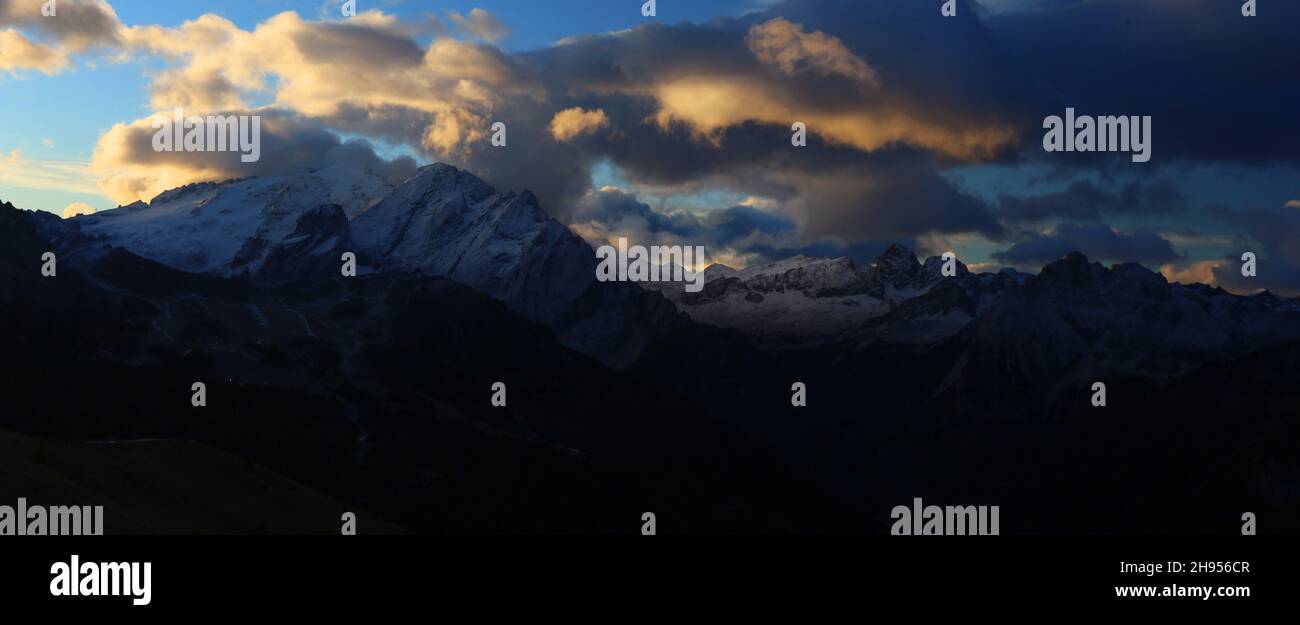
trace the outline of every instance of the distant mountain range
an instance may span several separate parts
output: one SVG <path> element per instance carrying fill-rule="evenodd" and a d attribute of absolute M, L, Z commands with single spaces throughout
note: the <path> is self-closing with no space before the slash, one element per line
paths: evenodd
<path fill-rule="evenodd" d="M 1004 506 L 1003 531 L 1230 531 L 1244 506 L 1294 518 L 1300 480 L 1300 302 L 1270 295 L 1238 296 L 1210 286 L 1173 284 L 1139 265 L 1102 266 L 1072 253 L 1033 275 L 1012 271 L 942 275 L 942 261 L 891 246 L 874 263 L 800 256 L 749 268 L 707 267 L 704 291 L 689 294 L 680 283 L 602 283 L 593 247 L 545 213 L 531 193 L 504 193 L 454 167 L 432 164 L 395 188 L 367 170 L 339 166 L 298 175 L 189 185 L 141 203 L 70 219 L 0 204 L 0 304 L 7 317 L 0 374 L 11 384 L 1 429 L 67 440 L 193 439 L 249 458 L 341 501 L 363 507 L 413 530 L 635 530 L 640 513 L 651 508 L 686 530 L 887 531 L 889 509 L 916 496 Z M 1111 403 L 1102 410 L 1089 405 L 1090 385 L 1098 380 L 1110 385 Z M 210 407 L 191 408 L 188 389 L 196 379 L 209 384 Z M 489 388 L 500 380 L 509 386 L 509 407 L 492 408 Z M 41 253 L 58 252 L 58 278 L 41 278 Z M 343 279 L 340 258 L 348 250 L 359 256 L 359 276 Z M 793 381 L 809 386 L 808 407 L 790 405 Z"/>
<path fill-rule="evenodd" d="M 506 303 L 512 310 L 554 329 L 565 345 L 617 367 L 632 364 L 648 342 L 681 321 L 670 305 L 641 289 L 595 281 L 596 258 L 591 246 L 546 213 L 531 193 L 501 193 L 472 174 L 435 163 L 395 188 L 365 168 L 338 166 L 293 176 L 194 184 L 167 192 L 151 201 L 66 220 L 42 212 L 33 214 L 41 234 L 68 252 L 113 246 L 182 271 L 225 277 L 249 276 L 263 284 L 337 276 L 342 252 L 356 251 L 364 271 L 401 272 L 449 278 Z M 1107 324 L 1133 328 L 1131 334 L 1155 337 L 1149 342 L 1182 353 L 1239 352 L 1298 336 L 1289 313 L 1300 312 L 1300 302 L 1271 296 L 1243 297 L 1200 285 L 1169 285 L 1161 275 L 1132 264 L 1106 269 L 1075 254 L 1048 266 L 1039 277 L 1008 270 L 993 274 L 972 274 L 960 261 L 951 281 L 941 275 L 942 259 L 933 256 L 920 263 L 912 251 L 892 245 L 871 265 L 847 259 L 795 257 L 738 271 L 716 263 L 707 269 L 704 292 L 687 293 L 679 283 L 648 283 L 644 289 L 661 295 L 695 321 L 743 331 L 769 346 L 803 346 L 844 341 L 936 343 L 974 326 L 984 315 L 1035 314 L 1011 323 L 1060 323 L 1051 309 L 1085 301 L 1091 314 L 1072 330 L 1079 337 L 1103 334 Z M 1148 319 L 1143 325 L 1124 323 L 1133 314 Z"/>

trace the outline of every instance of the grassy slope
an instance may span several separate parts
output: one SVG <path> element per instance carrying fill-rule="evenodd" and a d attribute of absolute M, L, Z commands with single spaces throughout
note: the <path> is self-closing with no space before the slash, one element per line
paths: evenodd
<path fill-rule="evenodd" d="M 364 511 L 353 508 L 247 460 L 198 443 L 168 440 L 98 444 L 54 441 L 32 438 L 0 430 L 0 505 L 15 506 L 19 497 L 26 497 L 29 505 L 104 505 L 105 534 L 257 534 L 261 533 L 338 534 L 343 512 L 351 510 L 357 514 L 358 534 L 399 533 L 401 529 Z"/>

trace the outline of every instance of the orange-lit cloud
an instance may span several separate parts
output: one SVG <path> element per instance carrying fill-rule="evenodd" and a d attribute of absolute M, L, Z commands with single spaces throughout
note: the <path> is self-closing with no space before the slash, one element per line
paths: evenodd
<path fill-rule="evenodd" d="M 6 0 L 0 2 L 0 26 L 7 27 L 0 31 L 0 72 L 14 74 L 26 70 L 34 70 L 50 75 L 58 74 L 71 66 L 71 55 L 95 48 L 114 50 L 120 43 L 121 24 L 115 12 L 106 0 L 60 0 L 57 5 L 57 17 L 42 16 L 42 1 L 20 2 Z M 23 28 L 38 35 L 36 40 L 19 31 Z"/>
<path fill-rule="evenodd" d="M 1221 260 L 1211 260 L 1192 263 L 1187 266 L 1180 267 L 1172 264 L 1166 264 L 1160 268 L 1160 272 L 1169 282 L 1174 283 L 1192 284 L 1197 283 L 1211 285 L 1216 285 L 1214 270 L 1226 266 L 1226 262 Z"/>
<path fill-rule="evenodd" d="M 75 202 L 69 205 L 62 211 L 62 217 L 66 219 L 80 215 L 91 214 L 95 212 L 94 208 L 88 204 L 79 202 Z"/>
<path fill-rule="evenodd" d="M 0 30 L 0 72 L 13 74 L 25 70 L 34 70 L 50 75 L 57 74 L 69 66 L 67 54 L 56 49 L 32 41 L 16 30 Z"/>
<path fill-rule="evenodd" d="M 562 110 L 554 116 L 550 125 L 551 135 L 558 141 L 565 142 L 570 141 L 581 135 L 592 133 L 609 126 L 609 118 L 603 110 L 597 109 L 588 111 L 579 107 Z"/>
<path fill-rule="evenodd" d="M 987 158 L 1019 141 L 1018 129 L 1009 123 L 971 119 L 956 121 L 889 99 L 889 85 L 880 85 L 875 72 L 865 60 L 853 54 L 839 39 L 820 32 L 808 32 L 800 25 L 779 18 L 751 27 L 745 43 L 760 66 L 776 69 L 775 74 L 756 71 L 745 73 L 712 71 L 702 68 L 695 73 L 667 76 L 641 90 L 660 102 L 653 120 L 666 130 L 677 124 L 686 124 L 699 136 L 716 142 L 722 131 L 751 121 L 788 127 L 795 121 L 806 123 L 809 132 L 830 143 L 872 152 L 893 144 L 910 144 L 952 157 L 970 160 Z M 807 94 L 794 79 L 806 75 L 843 79 L 850 89 L 865 95 L 855 106 L 830 106 Z"/>
<path fill-rule="evenodd" d="M 750 50 L 760 62 L 777 67 L 786 75 L 793 76 L 806 72 L 827 75 L 840 74 L 865 85 L 876 85 L 875 71 L 862 59 L 851 52 L 839 39 L 821 32 L 806 32 L 802 26 L 779 17 L 750 28 L 746 42 Z"/>

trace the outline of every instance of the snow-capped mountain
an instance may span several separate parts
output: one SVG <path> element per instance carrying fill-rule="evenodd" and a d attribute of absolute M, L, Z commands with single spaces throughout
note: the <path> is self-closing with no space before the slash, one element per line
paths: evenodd
<path fill-rule="evenodd" d="M 900 246 L 889 246 L 873 264 L 863 264 L 847 258 L 826 259 L 798 256 L 740 270 L 716 264 L 705 270 L 706 282 L 702 293 L 686 293 L 679 284 L 664 283 L 652 285 L 697 321 L 741 330 L 771 345 L 816 344 L 857 337 L 870 320 L 885 316 L 902 303 L 924 295 L 947 278 L 942 277 L 942 259 L 935 256 L 920 264 L 914 253 Z M 942 333 L 929 332 L 909 336 L 910 341 L 937 340 L 953 333 L 971 319 L 967 317 L 958 325 L 944 322 Z M 970 283 L 973 290 L 983 283 L 998 285 L 996 277 L 976 278 L 958 261 L 956 280 Z"/>
<path fill-rule="evenodd" d="M 343 252 L 356 252 L 361 272 L 393 272 L 452 279 L 499 300 L 529 320 L 550 326 L 566 345 L 615 366 L 628 365 L 656 334 L 677 322 L 678 312 L 663 298 L 629 284 L 597 283 L 595 251 L 573 232 L 547 215 L 532 193 L 500 193 L 475 176 L 444 164 L 429 165 L 395 188 L 371 171 L 342 164 L 295 175 L 194 184 L 165 192 L 151 201 L 65 220 L 46 213 L 33 218 L 42 235 L 65 249 L 119 248 L 179 270 L 220 277 L 249 276 L 263 284 L 338 276 Z"/>
<path fill-rule="evenodd" d="M 679 323 L 674 307 L 662 298 L 630 284 L 597 282 L 595 251 L 571 230 L 547 215 L 531 192 L 501 193 L 473 175 L 442 163 L 424 167 L 387 197 L 352 220 L 351 232 L 363 261 L 390 271 L 403 271 L 455 280 L 500 300 L 527 318 L 551 327 L 565 345 L 615 366 L 629 365 L 655 336 Z"/>
<path fill-rule="evenodd" d="M 471 174 L 443 164 L 429 165 L 395 188 L 370 171 L 342 164 L 297 175 L 190 185 L 161 194 L 152 201 L 66 220 L 42 213 L 32 219 L 41 236 L 61 248 L 116 247 L 179 270 L 219 277 L 249 276 L 263 284 L 336 277 L 343 252 L 356 252 L 363 271 L 449 278 L 496 299 L 527 319 L 550 327 L 564 345 L 614 366 L 630 365 L 651 341 L 683 323 L 681 313 L 701 323 L 739 330 L 769 349 L 842 343 L 860 346 L 875 344 L 934 345 L 963 334 L 999 346 L 988 353 L 1025 350 L 1015 366 L 1035 371 L 1085 362 L 1078 357 L 1086 352 L 1124 370 L 1161 373 L 1140 361 L 1155 350 L 1163 353 L 1160 366 L 1175 374 L 1215 351 L 1231 353 L 1298 337 L 1296 303 L 1267 296 L 1245 298 L 1200 285 L 1169 285 L 1161 275 L 1132 264 L 1108 269 L 1075 255 L 1048 266 L 1036 277 L 1009 270 L 994 274 L 974 274 L 958 261 L 955 276 L 942 276 L 943 259 L 932 257 L 920 262 L 912 251 L 892 245 L 872 263 L 800 256 L 738 270 L 717 264 L 706 269 L 703 291 L 691 294 L 677 281 L 642 285 L 597 282 L 595 250 L 563 224 L 549 217 L 531 192 L 500 192 Z M 1016 336 L 1031 336 L 1030 343 L 1017 348 Z"/>
<path fill-rule="evenodd" d="M 686 292 L 681 283 L 656 283 L 649 286 L 658 290 L 694 319 L 712 325 L 734 328 L 764 340 L 785 343 L 828 339 L 856 327 L 868 319 L 888 311 L 884 282 L 871 266 L 862 267 L 850 259 L 819 259 L 800 256 L 764 265 L 752 266 L 740 271 L 718 264 L 706 268 L 704 289 L 697 293 Z"/>
<path fill-rule="evenodd" d="M 392 270 L 401 270 L 453 279 L 501 300 L 530 319 L 554 323 L 595 281 L 596 254 L 587 244 L 560 223 L 548 217 L 532 193 L 500 193 L 476 177 L 450 166 L 438 164 L 423 168 L 382 201 L 353 220 L 351 229 L 363 261 Z"/>
<path fill-rule="evenodd" d="M 738 271 L 718 264 L 707 268 L 705 290 L 692 295 L 673 284 L 652 284 L 695 321 L 740 330 L 768 347 L 792 347 L 835 343 L 933 345 L 967 332 L 979 347 L 971 352 L 1001 360 L 981 365 L 996 370 L 1014 366 L 1039 375 L 1047 371 L 1087 366 L 1091 359 L 1107 370 L 1158 376 L 1179 374 L 1209 358 L 1239 355 L 1271 344 L 1300 339 L 1300 317 L 1293 302 L 1266 294 L 1248 298 L 1203 285 L 1170 284 L 1162 275 L 1132 263 L 1105 268 L 1075 253 L 1048 265 L 1036 277 L 1009 270 L 974 275 L 959 261 L 955 277 L 942 276 L 942 258 L 931 257 L 921 264 L 910 250 L 892 245 L 870 266 L 846 258 L 820 259 L 801 256 Z"/>
<path fill-rule="evenodd" d="M 139 202 L 112 210 L 75 217 L 63 228 L 73 228 L 83 237 L 130 250 L 138 255 L 189 272 L 223 276 L 257 273 L 274 247 L 292 236 L 298 230 L 300 217 L 322 205 L 337 204 L 349 218 L 364 211 L 392 191 L 391 185 L 372 171 L 343 163 L 296 175 L 234 180 L 218 183 L 197 183 L 164 192 L 147 204 Z"/>

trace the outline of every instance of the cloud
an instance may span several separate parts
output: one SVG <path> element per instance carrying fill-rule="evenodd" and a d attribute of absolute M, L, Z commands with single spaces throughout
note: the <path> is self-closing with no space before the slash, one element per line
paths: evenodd
<path fill-rule="evenodd" d="M 1035 196 L 1023 196 L 999 195 L 999 214 L 1005 219 L 1016 222 L 1034 222 L 1055 219 L 1062 219 L 1075 221 L 1098 220 L 1104 215 L 1169 215 L 1181 213 L 1186 209 L 1186 197 L 1168 181 L 1146 184 L 1131 182 L 1122 185 L 1116 190 L 1107 189 L 1091 181 L 1074 181 L 1063 191 Z"/>
<path fill-rule="evenodd" d="M 1071 252 L 1081 252 L 1094 260 L 1117 263 L 1134 262 L 1157 268 L 1181 260 L 1170 242 L 1154 232 L 1140 231 L 1129 234 L 1121 233 L 1103 224 L 1085 224 L 1063 223 L 1049 232 L 1034 234 L 1016 243 L 1009 248 L 992 254 L 993 258 L 1016 266 L 1027 267 L 1040 266 L 1058 259 Z"/>
<path fill-rule="evenodd" d="M 0 29 L 0 72 L 16 74 L 24 70 L 34 70 L 50 75 L 58 74 L 71 66 L 71 55 L 94 49 L 114 50 L 121 44 L 120 33 L 122 26 L 111 6 L 105 0 L 59 0 L 56 16 L 43 16 L 42 11 L 43 2 L 15 0 L 0 0 L 0 26 L 16 27 Z M 18 29 L 25 29 L 37 34 L 37 39 L 30 38 Z"/>
<path fill-rule="evenodd" d="M 107 197 L 120 204 L 128 204 L 138 200 L 148 201 L 163 191 L 195 182 L 258 176 L 283 175 L 310 168 L 322 168 L 338 162 L 349 162 L 368 168 L 393 183 L 399 183 L 414 173 L 416 165 L 408 156 L 389 161 L 379 158 L 369 143 L 361 140 L 344 141 L 332 132 L 309 119 L 282 110 L 262 109 L 254 111 L 231 111 L 221 113 L 232 115 L 256 114 L 261 116 L 261 159 L 254 163 L 243 163 L 237 152 L 158 152 L 153 149 L 153 117 L 137 120 L 128 124 L 117 124 L 101 137 L 88 169 L 99 177 L 98 186 Z"/>
<path fill-rule="evenodd" d="M 1221 260 L 1197 261 L 1188 265 L 1168 264 L 1161 267 L 1160 272 L 1171 283 L 1216 285 L 1215 271 L 1223 269 L 1225 262 Z"/>
<path fill-rule="evenodd" d="M 717 245 L 727 246 L 745 242 L 753 243 L 752 239 L 757 238 L 768 244 L 774 239 L 785 240 L 797 234 L 797 224 L 784 215 L 769 212 L 748 206 L 735 206 L 710 213 L 704 222 L 713 233 L 713 239 Z M 742 251 L 751 251 L 743 245 Z"/>
<path fill-rule="evenodd" d="M 698 217 L 686 211 L 677 211 L 667 214 L 658 212 L 632 195 L 616 188 L 607 187 L 589 192 L 576 204 L 573 213 L 573 229 L 592 241 L 615 241 L 622 236 L 639 242 L 650 241 L 670 241 L 681 242 L 687 239 L 703 239 L 702 225 Z M 701 240 L 692 244 L 706 244 Z"/>
<path fill-rule="evenodd" d="M 95 182 L 95 176 L 88 171 L 88 163 L 74 160 L 42 159 L 29 159 L 19 150 L 15 149 L 7 153 L 0 152 L 0 185 L 11 187 L 81 193 L 96 195 L 101 192 Z"/>
<path fill-rule="evenodd" d="M 616 243 L 619 238 L 626 238 L 633 242 L 692 245 L 703 245 L 712 259 L 727 259 L 726 263 L 739 268 L 751 263 L 794 255 L 803 247 L 798 238 L 798 225 L 782 214 L 744 205 L 712 210 L 700 215 L 684 210 L 657 211 L 624 190 L 608 187 L 584 195 L 575 208 L 572 229 L 589 241 L 600 243 Z"/>
<path fill-rule="evenodd" d="M 579 136 L 591 133 L 607 127 L 609 123 L 609 118 L 603 110 L 599 109 L 588 111 L 578 107 L 573 107 L 559 112 L 553 118 L 550 125 L 550 133 L 557 141 L 568 142 Z"/>
<path fill-rule="evenodd" d="M 36 70 L 51 76 L 64 70 L 69 64 L 67 56 L 56 49 L 31 41 L 18 31 L 10 29 L 0 31 L 0 71 L 12 74 L 25 70 Z"/>
<path fill-rule="evenodd" d="M 104 0 L 58 0 L 55 17 L 42 15 L 43 0 L 0 0 L 0 25 L 14 25 L 39 31 L 73 52 L 80 52 L 95 46 L 115 47 L 120 43 L 120 31 L 122 25 L 112 7 Z"/>
<path fill-rule="evenodd" d="M 463 31 L 488 42 L 495 42 L 509 36 L 511 30 L 495 16 L 480 8 L 472 8 L 468 15 L 463 15 L 455 10 L 449 12 L 449 17 L 455 26 Z"/>
<path fill-rule="evenodd" d="M 922 242 L 913 238 L 886 240 L 848 241 L 838 237 L 827 237 L 807 242 L 801 232 L 799 224 L 781 212 L 759 208 L 753 204 L 769 204 L 752 198 L 741 204 L 697 213 L 681 209 L 665 208 L 656 209 L 621 189 L 608 187 L 587 193 L 577 204 L 570 227 L 583 238 L 597 244 L 616 243 L 620 237 L 632 242 L 704 246 L 711 262 L 719 262 L 737 269 L 800 255 L 823 257 L 847 257 L 866 262 L 874 261 L 889 244 L 898 243 L 917 249 Z"/>
<path fill-rule="evenodd" d="M 722 131 L 753 122 L 786 128 L 798 120 L 825 142 L 870 152 L 901 143 L 920 147 L 957 159 L 978 160 L 992 156 L 1018 139 L 1017 129 L 1000 121 L 955 115 L 933 115 L 930 107 L 909 105 L 894 96 L 896 85 L 878 83 L 875 71 L 848 49 L 841 40 L 777 17 L 749 28 L 741 42 L 749 58 L 721 50 L 722 61 L 712 62 L 688 45 L 681 49 L 680 58 L 665 58 L 660 69 L 647 68 L 644 77 L 624 87 L 630 93 L 649 95 L 659 103 L 653 118 L 663 130 L 680 123 L 723 148 Z M 660 39 L 662 34 L 647 30 L 630 33 L 621 44 L 641 44 L 643 38 Z M 678 42 L 662 41 L 654 45 L 672 48 Z"/>
<path fill-rule="evenodd" d="M 70 204 L 63 210 L 62 215 L 64 219 L 66 219 L 80 215 L 85 215 L 94 213 L 95 209 L 87 203 L 75 202 Z"/>
<path fill-rule="evenodd" d="M 815 224 L 809 242 L 826 236 L 839 216 L 847 216 L 854 227 L 833 233 L 844 237 L 907 238 L 935 225 L 947 231 L 999 231 L 995 218 L 979 200 L 957 192 L 938 172 L 928 144 L 943 158 L 990 153 L 1018 135 L 993 115 L 953 106 L 950 111 L 907 95 L 911 85 L 889 90 L 890 85 L 860 82 L 867 71 L 853 61 L 833 62 L 798 48 L 783 71 L 776 44 L 755 44 L 761 55 L 751 50 L 751 33 L 781 32 L 796 40 L 819 31 L 761 16 L 743 20 L 719 20 L 706 25 L 647 26 L 624 32 L 585 37 L 521 56 L 521 65 L 535 69 L 541 91 L 558 108 L 600 109 L 616 131 L 551 149 L 479 151 L 459 163 L 492 179 L 535 190 L 552 213 L 563 219 L 590 185 L 590 167 L 596 162 L 611 162 L 639 189 L 685 194 L 711 187 L 773 199 L 794 221 Z M 497 117 L 511 120 L 511 140 L 530 147 L 554 138 L 535 130 L 548 128 L 553 119 L 536 120 L 534 100 L 505 98 L 497 102 Z M 807 150 L 790 149 L 790 124 L 803 120 L 811 131 Z M 864 232 L 873 222 L 892 225 L 888 234 Z M 902 198 L 899 187 L 920 191 L 913 199 Z M 942 216 L 949 208 L 955 211 L 949 225 Z M 842 40 L 832 49 L 853 52 Z M 862 169 L 883 166 L 881 175 Z M 806 57 L 818 59 L 812 64 L 795 62 Z M 910 220 L 906 213 L 922 214 L 923 219 Z"/>
<path fill-rule="evenodd" d="M 372 115 L 387 119 L 420 120 L 420 126 L 400 139 L 431 154 L 459 155 L 488 138 L 489 115 L 501 98 L 530 93 L 532 83 L 509 57 L 494 47 L 438 37 L 424 50 L 413 40 L 417 30 L 382 12 L 369 11 L 343 22 L 309 22 L 292 12 L 280 13 L 247 32 L 219 16 L 206 15 L 175 28 L 133 27 L 125 34 L 130 48 L 175 59 L 179 63 L 153 77 L 151 106 L 162 111 L 178 105 L 196 112 L 245 107 L 256 96 L 272 90 L 275 107 L 319 119 L 325 123 L 356 124 Z"/>
<path fill-rule="evenodd" d="M 958 189 L 938 173 L 930 159 L 921 153 L 906 151 L 902 152 L 883 152 L 847 162 L 837 167 L 820 167 L 814 170 L 790 172 L 778 175 L 778 180 L 787 180 L 797 190 L 796 197 L 786 202 L 786 206 L 800 216 L 808 238 L 841 237 L 850 240 L 904 240 L 928 233 L 979 233 L 994 239 L 1002 237 L 1002 229 L 991 208 L 980 199 Z"/>
<path fill-rule="evenodd" d="M 876 86 L 875 72 L 865 61 L 852 53 L 839 39 L 819 31 L 808 33 L 800 26 L 782 18 L 776 18 L 767 22 L 753 26 L 749 31 L 746 42 L 750 50 L 760 62 L 779 68 L 786 76 L 795 76 L 804 73 L 812 73 L 826 76 L 841 74 L 861 84 Z"/>
<path fill-rule="evenodd" d="M 1300 240 L 1300 202 L 1288 201 L 1280 209 L 1217 209 L 1222 218 L 1244 225 L 1251 241 L 1241 241 L 1238 250 L 1225 256 L 1223 262 L 1212 270 L 1216 283 L 1227 289 L 1239 292 L 1251 292 L 1264 289 L 1288 295 L 1300 295 L 1300 246 L 1295 243 Z M 1257 260 L 1257 275 L 1252 277 L 1241 276 L 1241 256 L 1245 251 L 1255 253 Z"/>
<path fill-rule="evenodd" d="M 1288 138 L 1300 135 L 1300 122 L 1287 99 L 1277 97 L 1276 86 L 1300 81 L 1300 66 L 1294 63 L 1274 63 L 1272 59 L 1296 58 L 1300 45 L 1292 30 L 1300 17 L 1300 2 L 1271 2 L 1268 19 L 1243 19 L 1240 14 L 1241 3 L 1210 0 L 1093 0 L 1085 2 L 1062 2 L 1048 10 L 1006 13 L 987 19 L 987 25 L 1007 53 L 1005 71 L 1022 79 L 1009 95 L 1025 103 L 1025 124 L 1074 106 L 1081 114 L 1152 115 L 1156 157 L 1159 161 L 1236 162 L 1300 161 L 1300 144 Z M 1071 162 L 1090 166 L 1111 155 L 1070 155 Z M 1210 93 L 1201 88 L 1206 84 L 1217 87 Z"/>

